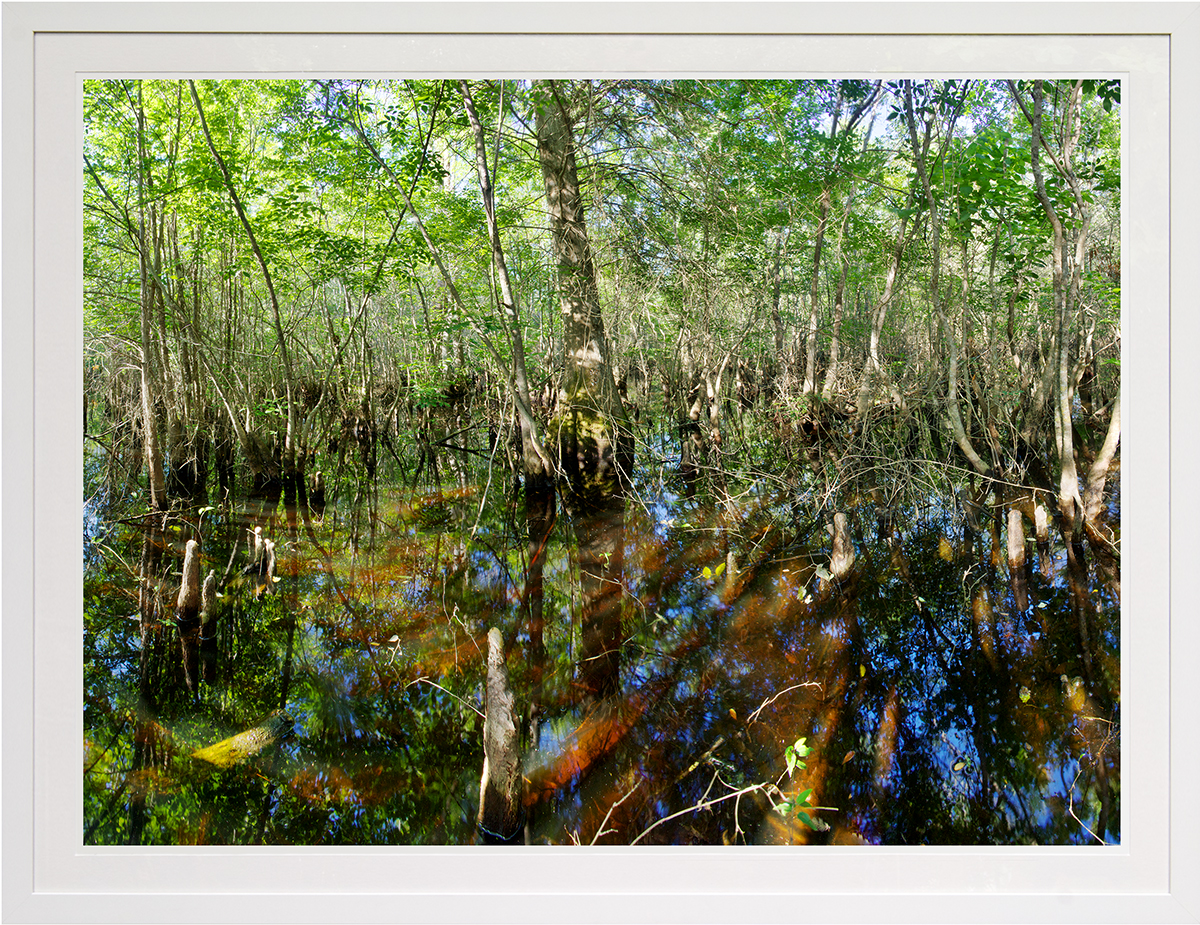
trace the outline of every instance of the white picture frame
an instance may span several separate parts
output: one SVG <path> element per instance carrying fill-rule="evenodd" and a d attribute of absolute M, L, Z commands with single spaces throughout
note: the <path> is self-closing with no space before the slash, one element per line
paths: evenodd
<path fill-rule="evenodd" d="M 127 3 L 5 4 L 3 11 L 3 730 L 3 918 L 7 921 L 719 921 L 1199 921 L 1195 827 L 1200 821 L 1198 732 L 1197 608 L 1188 582 L 1200 559 L 1191 492 L 1200 481 L 1194 396 L 1200 395 L 1200 305 L 1200 158 L 1200 3 L 1182 3 Z M 476 76 L 634 74 L 656 76 L 1116 74 L 1123 86 L 1123 383 L 1122 841 L 1119 846 L 1076 848 L 400 849 L 86 848 L 81 845 L 80 457 L 81 227 L 80 85 L 84 76 L 298 76 L 317 73 Z"/>

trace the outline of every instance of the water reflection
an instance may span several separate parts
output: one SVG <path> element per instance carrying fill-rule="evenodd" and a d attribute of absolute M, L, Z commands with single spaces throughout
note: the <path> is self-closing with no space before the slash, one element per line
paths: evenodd
<path fill-rule="evenodd" d="M 87 571 L 85 836 L 89 843 L 416 844 L 477 842 L 488 629 L 500 630 L 514 705 L 523 777 L 524 840 L 530 843 L 691 844 L 1095 844 L 1119 841 L 1119 582 L 1054 542 L 1022 499 L 987 497 L 969 517 L 962 497 L 907 507 L 877 490 L 822 514 L 797 516 L 792 492 L 746 494 L 737 512 L 643 485 L 591 508 L 559 510 L 551 491 L 478 502 L 477 489 L 383 496 L 373 511 L 299 505 L 302 529 L 260 507 L 145 519 L 125 536 L 124 555 L 97 557 Z M 256 728 L 282 708 L 294 719 L 294 733 L 220 770 L 201 768 L 193 753 Z M 188 571 L 212 578 L 220 598 L 201 588 L 199 616 L 170 619 Z M 815 831 L 776 810 L 808 789 L 828 831 Z M 801 737 L 815 750 L 789 777 L 785 750 Z M 196 563 L 184 568 L 191 539 Z"/>

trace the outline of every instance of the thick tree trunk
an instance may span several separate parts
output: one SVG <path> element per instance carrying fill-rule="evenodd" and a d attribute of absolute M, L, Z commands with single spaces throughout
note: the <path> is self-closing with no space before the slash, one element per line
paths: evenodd
<path fill-rule="evenodd" d="M 1108 474 L 1119 444 L 1121 428 L 1121 395 L 1119 391 L 1114 400 L 1109 425 L 1104 442 L 1090 468 L 1083 497 L 1084 528 L 1093 547 L 1103 550 L 1103 554 L 1112 555 L 1115 551 L 1109 532 L 1102 524 L 1101 516 L 1103 509 L 1104 495 Z"/>
<path fill-rule="evenodd" d="M 536 113 L 538 150 L 546 192 L 553 248 L 558 270 L 558 288 L 563 327 L 565 367 L 560 397 L 561 411 L 551 426 L 558 436 L 561 463 L 577 491 L 608 490 L 627 479 L 632 462 L 632 443 L 624 408 L 615 384 L 578 180 L 573 133 L 567 103 L 554 80 L 543 85 L 544 98 Z"/>

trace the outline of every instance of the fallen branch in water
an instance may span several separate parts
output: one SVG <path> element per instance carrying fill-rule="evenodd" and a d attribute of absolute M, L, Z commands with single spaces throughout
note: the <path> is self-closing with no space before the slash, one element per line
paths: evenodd
<path fill-rule="evenodd" d="M 640 834 L 630 843 L 631 847 L 660 825 L 675 818 L 701 810 L 705 810 L 730 799 L 739 798 L 744 795 L 758 791 L 779 790 L 774 784 L 764 783 L 759 783 L 738 790 L 712 800 L 705 798 L 689 807 L 664 817 L 652 824 Z M 773 800 L 771 805 L 775 805 Z"/>
<path fill-rule="evenodd" d="M 613 829 L 607 831 L 604 827 L 611 816 L 612 812 L 637 790 L 641 782 L 638 782 L 623 796 L 617 801 L 612 804 L 601 822 L 599 827 L 589 844 L 594 846 L 597 840 L 605 834 L 614 833 L 619 830 Z"/>
<path fill-rule="evenodd" d="M 486 718 L 484 713 L 475 706 L 437 683 L 426 677 L 419 677 L 407 683 L 405 688 L 418 683 L 425 683 L 441 690 L 449 695 L 453 698 L 472 710 L 481 717 Z"/>
<path fill-rule="evenodd" d="M 746 724 L 749 725 L 754 722 L 756 717 L 762 710 L 784 694 L 796 689 L 803 687 L 821 687 L 820 682 L 803 682 L 791 686 L 777 693 L 763 702 L 757 709 L 747 717 Z"/>

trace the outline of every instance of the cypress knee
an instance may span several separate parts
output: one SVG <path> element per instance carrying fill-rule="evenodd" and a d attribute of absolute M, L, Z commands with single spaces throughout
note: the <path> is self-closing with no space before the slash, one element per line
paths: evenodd
<path fill-rule="evenodd" d="M 175 620 L 180 636 L 182 657 L 186 686 L 191 693 L 196 691 L 201 600 L 199 543 L 190 539 L 186 544 L 180 589 L 175 610 Z"/>
<path fill-rule="evenodd" d="M 847 515 L 843 512 L 837 512 L 834 517 L 832 550 L 830 564 L 830 573 L 835 581 L 841 582 L 851 573 L 855 560 L 855 554 L 849 530 Z"/>
<path fill-rule="evenodd" d="M 480 804 L 477 823 L 486 843 L 495 844 L 513 843 L 520 834 L 523 818 L 521 763 L 514 707 L 514 697 L 509 685 L 501 633 L 493 627 L 488 634 L 486 713 L 484 728 L 484 760 L 480 791 Z"/>

